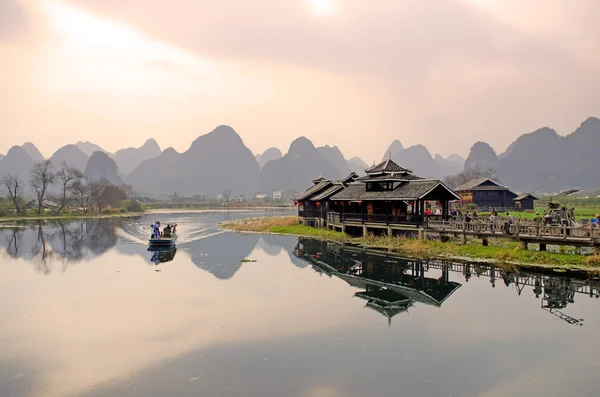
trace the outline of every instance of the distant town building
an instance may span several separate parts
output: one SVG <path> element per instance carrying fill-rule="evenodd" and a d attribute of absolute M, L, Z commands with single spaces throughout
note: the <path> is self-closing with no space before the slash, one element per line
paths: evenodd
<path fill-rule="evenodd" d="M 256 199 L 263 199 L 267 197 L 268 195 L 267 193 L 263 192 L 257 192 L 256 197 Z"/>
<path fill-rule="evenodd" d="M 283 196 L 283 192 L 281 191 L 277 191 L 273 192 L 272 196 L 274 200 L 281 200 Z"/>
<path fill-rule="evenodd" d="M 514 208 L 515 204 L 513 200 L 518 196 L 507 187 L 489 178 L 482 178 L 470 181 L 457 188 L 456 192 L 461 198 L 462 203 L 474 204 L 480 208 Z"/>

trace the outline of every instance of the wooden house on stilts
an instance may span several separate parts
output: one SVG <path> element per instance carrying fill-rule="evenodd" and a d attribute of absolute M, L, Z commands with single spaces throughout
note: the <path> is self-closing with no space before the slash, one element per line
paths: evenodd
<path fill-rule="evenodd" d="M 388 234 L 392 234 L 394 230 L 416 230 L 423 225 L 426 216 L 439 219 L 448 219 L 449 201 L 461 199 L 439 180 L 422 178 L 415 175 L 409 170 L 400 166 L 389 159 L 366 170 L 366 176 L 358 178 L 355 174 L 336 184 L 330 181 L 314 180 L 315 185 L 308 189 L 298 197 L 299 213 L 299 223 L 312 225 L 345 231 L 347 227 L 362 228 L 362 233 L 366 234 L 371 229 L 386 229 Z M 306 201 L 311 199 L 320 204 L 307 208 Z M 322 209 L 314 213 L 306 210 L 313 211 L 317 206 Z M 323 220 L 312 222 L 315 216 Z M 325 205 L 319 201 L 324 199 L 327 191 Z"/>

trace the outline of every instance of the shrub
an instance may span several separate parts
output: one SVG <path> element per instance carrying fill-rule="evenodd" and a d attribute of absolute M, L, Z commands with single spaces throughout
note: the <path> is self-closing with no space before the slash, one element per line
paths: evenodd
<path fill-rule="evenodd" d="M 142 206 L 140 202 L 135 199 L 131 199 L 129 200 L 125 200 L 123 203 L 123 209 L 130 212 L 142 212 Z"/>

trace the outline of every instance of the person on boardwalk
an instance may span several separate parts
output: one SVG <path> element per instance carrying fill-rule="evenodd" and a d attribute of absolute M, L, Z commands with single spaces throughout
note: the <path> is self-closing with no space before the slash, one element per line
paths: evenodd
<path fill-rule="evenodd" d="M 534 217 L 534 221 L 536 225 L 537 234 L 539 235 L 541 232 L 541 225 L 543 221 L 542 217 L 540 216 L 539 212 L 536 212 L 536 216 Z"/>
<path fill-rule="evenodd" d="M 489 218 L 489 220 L 490 232 L 494 232 L 494 225 L 496 220 L 496 216 L 493 211 Z"/>
<path fill-rule="evenodd" d="M 511 216 L 509 212 L 506 213 L 507 217 L 507 218 L 505 222 L 505 233 L 506 235 L 510 235 L 510 225 L 514 223 L 514 217 Z"/>

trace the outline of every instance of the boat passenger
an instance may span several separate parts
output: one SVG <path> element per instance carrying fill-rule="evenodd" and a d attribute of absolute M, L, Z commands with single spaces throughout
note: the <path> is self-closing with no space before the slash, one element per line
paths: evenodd
<path fill-rule="evenodd" d="M 163 236 L 166 237 L 170 237 L 171 233 L 171 227 L 168 223 L 167 225 L 163 231 Z"/>
<path fill-rule="evenodd" d="M 156 221 L 153 226 L 153 238 L 160 238 L 160 222 Z"/>

